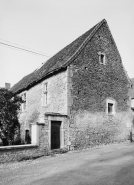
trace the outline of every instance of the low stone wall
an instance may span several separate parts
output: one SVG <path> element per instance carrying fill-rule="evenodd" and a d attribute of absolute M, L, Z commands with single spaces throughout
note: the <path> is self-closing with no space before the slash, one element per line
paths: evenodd
<path fill-rule="evenodd" d="M 66 118 L 65 121 L 63 129 L 65 129 L 66 132 L 65 133 L 64 144 L 59 150 L 55 151 L 51 151 L 50 146 L 50 140 L 49 142 L 50 137 L 50 133 L 49 122 L 47 122 L 48 120 L 45 121 L 45 123 L 37 123 L 31 124 L 31 140 L 32 144 L 23 145 L 5 146 L 3 147 L 2 145 L 0 148 L 0 163 L 2 163 L 14 161 L 19 161 L 23 160 L 36 158 L 45 155 L 50 155 L 54 152 L 55 153 L 61 153 L 67 152 L 67 148 L 64 147 L 67 145 L 67 122 Z M 56 120 L 56 118 L 54 118 L 52 119 Z M 61 121 L 63 121 L 62 119 L 61 117 Z"/>
<path fill-rule="evenodd" d="M 0 147 L 0 163 L 2 163 L 14 161 L 20 161 L 26 159 L 30 159 L 38 157 L 43 155 L 47 152 L 44 150 L 40 150 L 40 147 L 36 145 L 28 144 L 30 145 L 22 145 L 10 146 Z"/>
<path fill-rule="evenodd" d="M 45 155 L 48 153 L 49 148 L 48 144 L 46 140 L 47 133 L 45 131 L 45 126 L 46 125 L 42 124 L 35 123 L 31 125 L 31 129 L 32 135 L 31 140 L 32 144 L 21 145 L 7 146 L 1 146 L 0 149 L 0 163 L 2 163 L 14 161 L 19 161 L 27 159 L 31 159 L 36 158 L 40 156 Z"/>

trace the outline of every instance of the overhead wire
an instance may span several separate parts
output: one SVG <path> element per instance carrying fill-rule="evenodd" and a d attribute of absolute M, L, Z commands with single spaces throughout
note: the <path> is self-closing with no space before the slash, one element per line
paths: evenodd
<path fill-rule="evenodd" d="M 23 46 L 20 46 L 14 43 L 14 44 L 8 41 L 6 41 L 0 40 L 0 44 L 3 45 L 8 46 L 6 47 L 11 47 L 15 49 L 21 50 L 35 54 L 47 57 L 51 57 L 49 55 L 41 53 L 42 52 L 38 52 L 31 49 L 27 48 Z"/>

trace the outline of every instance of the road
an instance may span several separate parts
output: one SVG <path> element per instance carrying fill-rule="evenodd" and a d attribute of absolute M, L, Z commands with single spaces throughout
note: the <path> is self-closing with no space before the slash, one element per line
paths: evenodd
<path fill-rule="evenodd" d="M 60 154 L 52 156 L 46 156 L 39 158 L 35 160 L 2 164 L 0 166 L 0 184 L 5 185 L 69 185 L 128 185 L 134 185 L 134 144 L 126 143 L 122 143 L 120 144 L 113 144 L 80 151 L 75 151 L 64 154 Z"/>

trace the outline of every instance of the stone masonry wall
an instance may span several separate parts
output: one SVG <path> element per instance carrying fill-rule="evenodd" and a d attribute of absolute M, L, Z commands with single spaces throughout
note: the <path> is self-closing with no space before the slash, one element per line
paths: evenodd
<path fill-rule="evenodd" d="M 21 130 L 22 138 L 24 138 L 25 134 L 25 129 L 30 129 L 30 123 L 43 122 L 44 124 L 44 114 L 47 112 L 51 112 L 63 114 L 67 114 L 67 74 L 66 70 L 64 71 L 62 71 L 55 75 L 51 76 L 33 87 L 26 91 L 26 96 L 27 106 L 26 111 L 20 113 L 20 117 L 19 115 L 21 126 Z M 45 106 L 42 105 L 43 84 L 47 83 L 47 90 L 48 104 Z M 20 93 L 23 94 L 24 92 Z"/>
<path fill-rule="evenodd" d="M 72 105 L 70 109 L 71 112 L 70 117 L 70 138 L 72 145 L 77 148 L 80 147 L 86 147 L 98 144 L 107 143 L 127 139 L 130 130 L 126 126 L 127 122 L 131 122 L 131 118 L 130 114 L 128 90 L 130 85 L 127 78 L 122 66 L 122 62 L 114 42 L 107 26 L 105 22 L 99 29 L 83 50 L 71 65 L 72 73 L 73 75 L 71 79 L 72 86 L 71 91 L 72 101 L 73 99 Z M 110 99 L 115 100 L 116 104 L 115 111 L 115 116 L 112 115 L 110 116 L 106 114 L 106 99 Z M 105 53 L 105 65 L 99 63 L 99 52 Z"/>
<path fill-rule="evenodd" d="M 50 120 L 46 119 L 44 124 L 37 123 L 38 129 L 37 129 L 39 133 L 38 134 L 38 143 L 36 144 L 20 145 L 10 146 L 0 147 L 0 163 L 10 162 L 15 161 L 19 161 L 23 160 L 32 159 L 45 155 L 49 155 L 50 153 L 50 145 L 49 140 L 50 134 L 49 121 Z M 62 151 L 66 150 L 67 152 L 68 131 L 67 133 L 68 127 L 68 119 L 66 118 L 61 118 L 62 121 L 63 119 L 63 127 L 61 131 L 64 131 L 62 132 L 63 136 L 62 147 Z M 56 118 L 52 118 L 55 120 L 56 120 Z M 58 153 L 58 149 L 56 152 Z M 60 149 L 59 152 L 61 152 Z"/>

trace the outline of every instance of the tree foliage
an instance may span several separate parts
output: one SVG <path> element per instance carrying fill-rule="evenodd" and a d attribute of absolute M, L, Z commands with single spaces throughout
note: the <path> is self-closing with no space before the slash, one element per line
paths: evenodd
<path fill-rule="evenodd" d="M 0 88 L 0 139 L 2 140 L 3 146 L 12 145 L 14 144 L 14 140 L 16 135 L 19 134 L 20 130 L 20 125 L 18 119 L 18 115 L 20 108 L 22 102 L 23 104 L 23 102 L 22 98 L 16 95 L 11 91 L 4 88 Z"/>

